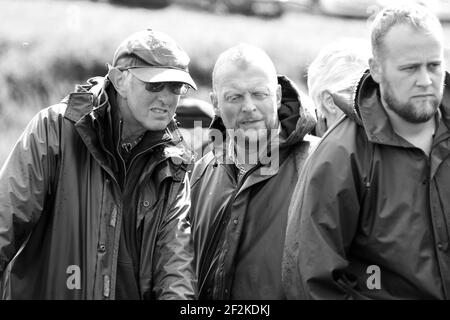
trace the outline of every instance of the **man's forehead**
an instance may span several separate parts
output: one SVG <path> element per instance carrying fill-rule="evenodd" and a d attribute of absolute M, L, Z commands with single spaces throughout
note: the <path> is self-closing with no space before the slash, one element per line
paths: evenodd
<path fill-rule="evenodd" d="M 218 90 L 224 94 L 233 92 L 252 91 L 265 91 L 269 90 L 270 91 L 272 87 L 274 87 L 273 81 L 268 78 L 235 78 L 226 78 L 222 81 L 218 83 Z"/>
<path fill-rule="evenodd" d="M 443 42 L 443 35 L 441 31 L 434 29 L 425 29 L 418 27 L 413 26 L 405 23 L 401 23 L 391 27 L 384 37 L 384 43 L 396 44 L 397 43 L 411 43 L 411 39 L 405 37 L 421 37 L 430 38 L 434 39 L 439 42 Z"/>
<path fill-rule="evenodd" d="M 424 55 L 428 58 L 434 57 L 435 59 L 441 57 L 443 53 L 443 44 L 439 33 L 429 32 L 406 25 L 399 25 L 392 27 L 386 35 L 383 44 L 384 50 L 388 55 L 390 57 L 394 59 L 406 59 L 407 57 L 411 58 L 418 54 Z"/>
<path fill-rule="evenodd" d="M 271 73 L 268 69 L 262 66 L 256 64 L 252 64 L 240 67 L 241 66 L 231 63 L 227 65 L 223 65 L 220 69 L 217 70 L 215 77 L 216 84 L 221 87 L 228 87 L 237 88 L 251 86 L 269 86 L 276 82 L 276 74 Z"/>
<path fill-rule="evenodd" d="M 220 92 L 224 95 L 237 93 L 252 92 L 259 91 L 266 92 L 270 92 L 272 87 L 269 82 L 260 83 L 258 84 L 254 83 L 250 83 L 246 82 L 248 83 L 227 83 L 220 86 L 219 92 Z"/>

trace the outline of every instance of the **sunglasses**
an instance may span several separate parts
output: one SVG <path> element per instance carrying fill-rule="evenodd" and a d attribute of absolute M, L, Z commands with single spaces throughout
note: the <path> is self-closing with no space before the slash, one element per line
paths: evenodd
<path fill-rule="evenodd" d="M 146 83 L 145 84 L 145 89 L 150 92 L 160 92 L 167 86 L 168 90 L 172 93 L 176 95 L 186 95 L 189 89 L 189 85 L 179 82 L 148 82 Z"/>

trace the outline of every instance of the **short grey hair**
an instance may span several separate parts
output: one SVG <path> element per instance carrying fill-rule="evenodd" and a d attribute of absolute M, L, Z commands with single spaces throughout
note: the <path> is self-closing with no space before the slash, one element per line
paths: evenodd
<path fill-rule="evenodd" d="M 381 56 L 383 52 L 383 39 L 392 27 L 396 25 L 408 25 L 418 30 L 424 31 L 429 34 L 436 33 L 442 37 L 443 37 L 443 30 L 440 22 L 436 15 L 423 5 L 417 4 L 407 4 L 405 3 L 397 6 L 388 6 L 379 12 L 372 23 L 371 28 L 371 39 L 372 51 L 374 58 L 378 60 Z"/>
<path fill-rule="evenodd" d="M 309 94 L 319 112 L 323 113 L 321 96 L 324 91 L 329 91 L 333 93 L 350 88 L 356 83 L 368 67 L 368 61 L 370 57 L 370 46 L 368 41 L 358 38 L 343 38 L 329 44 L 323 48 L 312 62 L 308 68 L 308 74 L 307 83 Z"/>
<path fill-rule="evenodd" d="M 214 66 L 212 74 L 212 86 L 214 91 L 216 91 L 217 81 L 217 75 L 219 70 L 226 64 L 231 63 L 237 66 L 243 70 L 245 70 L 249 65 L 256 64 L 265 68 L 267 72 L 271 75 L 275 85 L 277 84 L 277 73 L 273 62 L 266 52 L 260 48 L 246 43 L 242 43 L 238 45 L 230 48 L 223 52 L 218 58 Z"/>

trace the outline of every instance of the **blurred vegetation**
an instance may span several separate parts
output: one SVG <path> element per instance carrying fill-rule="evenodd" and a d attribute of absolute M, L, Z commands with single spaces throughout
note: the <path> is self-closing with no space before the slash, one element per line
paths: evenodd
<path fill-rule="evenodd" d="M 39 109 L 58 102 L 78 84 L 90 77 L 106 74 L 106 63 L 111 61 L 115 48 L 126 36 L 140 29 L 149 27 L 166 32 L 178 41 L 191 57 L 190 70 L 201 89 L 192 96 L 207 100 L 210 84 L 210 76 L 215 60 L 222 51 L 231 46 L 244 41 L 264 48 L 272 58 L 279 72 L 288 75 L 305 91 L 305 74 L 307 66 L 323 45 L 340 37 L 368 37 L 367 21 L 362 20 L 333 18 L 300 12 L 289 12 L 279 19 L 268 20 L 240 15 L 220 15 L 173 6 L 157 10 L 116 6 L 103 2 L 77 1 L 25 0 L 6 1 L 0 0 L 0 138 L 0 166 L 20 133 L 31 118 Z M 450 34 L 450 28 L 446 26 L 447 39 Z"/>

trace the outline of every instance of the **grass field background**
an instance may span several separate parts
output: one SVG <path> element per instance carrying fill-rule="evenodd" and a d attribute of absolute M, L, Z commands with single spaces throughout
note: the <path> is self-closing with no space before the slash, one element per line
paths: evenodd
<path fill-rule="evenodd" d="M 201 89 L 192 96 L 207 100 L 210 84 L 210 75 L 216 58 L 224 49 L 244 41 L 262 47 L 272 58 L 279 72 L 288 75 L 305 91 L 305 69 L 320 49 L 328 43 L 342 37 L 368 37 L 368 23 L 364 20 L 334 18 L 298 11 L 289 12 L 279 19 L 269 20 L 239 15 L 220 15 L 173 6 L 163 9 L 155 10 L 114 6 L 104 2 L 48 0 L 0 0 L 0 166 L 31 117 L 40 109 L 59 101 L 79 83 L 90 77 L 107 73 L 105 64 L 111 61 L 115 49 L 121 40 L 133 32 L 148 27 L 166 32 L 178 41 L 191 57 L 190 70 Z M 446 39 L 450 41 L 450 25 L 445 25 Z"/>

